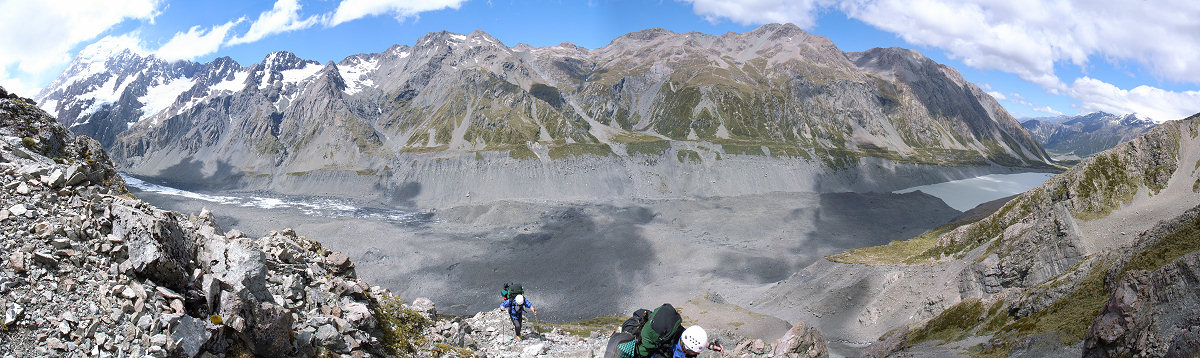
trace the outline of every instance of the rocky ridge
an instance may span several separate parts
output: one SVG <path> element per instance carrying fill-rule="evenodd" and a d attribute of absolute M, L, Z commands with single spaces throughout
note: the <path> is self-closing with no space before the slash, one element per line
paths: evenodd
<path fill-rule="evenodd" d="M 917 177 L 936 177 L 940 166 L 1052 168 L 1045 152 L 994 100 L 952 70 L 908 49 L 882 49 L 845 54 L 825 38 L 808 34 L 793 25 L 770 24 L 746 33 L 712 35 L 651 29 L 625 35 L 596 50 L 566 44 L 548 47 L 506 46 L 481 30 L 469 34 L 429 33 L 410 46 L 398 45 L 379 53 L 356 55 L 322 65 L 282 51 L 270 54 L 261 62 L 244 67 L 225 57 L 209 63 L 165 62 L 132 50 L 98 44 L 104 51 L 84 51 L 61 77 L 36 96 L 45 108 L 76 132 L 98 137 L 124 171 L 205 185 L 302 192 L 333 181 L 407 197 L 445 205 L 461 202 L 465 192 L 494 193 L 487 200 L 552 197 L 575 198 L 572 187 L 547 186 L 544 191 L 447 178 L 528 177 L 519 182 L 581 182 L 568 174 L 587 167 L 602 172 L 627 173 L 584 185 L 596 197 L 711 196 L 744 194 L 720 185 L 638 185 L 687 172 L 713 178 L 709 184 L 741 183 L 757 176 L 797 176 L 773 168 L 805 166 L 797 184 L 765 185 L 763 191 L 822 191 L 827 182 L 833 191 L 857 184 L 860 176 L 886 175 L 889 169 L 921 172 Z"/>

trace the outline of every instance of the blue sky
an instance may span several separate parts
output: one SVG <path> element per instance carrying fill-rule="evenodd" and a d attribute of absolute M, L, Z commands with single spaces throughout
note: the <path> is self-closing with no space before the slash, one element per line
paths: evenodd
<path fill-rule="evenodd" d="M 55 78 L 79 51 L 103 39 L 118 39 L 160 57 L 204 62 L 227 55 L 244 65 L 260 62 L 268 52 L 288 49 L 303 58 L 325 62 L 358 53 L 379 52 L 394 44 L 412 44 L 423 34 L 444 30 L 465 34 L 479 28 L 512 47 L 521 42 L 541 47 L 566 41 L 596 49 L 625 33 L 657 27 L 679 32 L 696 31 L 706 33 L 745 32 L 769 22 L 793 22 L 813 34 L 829 37 L 844 52 L 894 46 L 912 48 L 959 71 L 964 77 L 990 93 L 1016 117 L 1035 117 L 1103 110 L 1116 113 L 1142 113 L 1160 121 L 1179 118 L 1200 111 L 1200 25 L 1200 1 L 1131 1 L 949 0 L 670 0 L 654 1 L 354 0 L 196 1 L 130 0 L 108 1 L 64 0 L 53 1 L 0 0 L 0 30 L 10 36 L 0 39 L 0 84 L 11 90 L 32 94 Z"/>

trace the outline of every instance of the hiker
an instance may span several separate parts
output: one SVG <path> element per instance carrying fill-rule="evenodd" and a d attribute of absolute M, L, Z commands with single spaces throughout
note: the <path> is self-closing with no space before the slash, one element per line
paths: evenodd
<path fill-rule="evenodd" d="M 536 317 L 537 312 L 531 303 L 522 295 L 516 295 L 514 298 L 504 301 L 501 306 L 502 309 L 507 309 L 514 326 L 516 337 L 518 340 L 522 338 L 521 333 L 522 324 L 521 323 L 523 313 L 525 308 L 529 308 Z"/>
<path fill-rule="evenodd" d="M 707 333 L 701 326 L 693 325 L 684 330 L 679 341 L 673 346 L 672 358 L 697 357 L 705 348 L 719 352 L 723 352 L 723 346 L 716 342 L 709 343 Z"/>
<path fill-rule="evenodd" d="M 653 311 L 642 309 L 636 310 L 632 316 L 622 324 L 621 331 L 611 335 L 604 358 L 678 358 L 695 357 L 705 348 L 723 352 L 723 347 L 718 343 L 709 344 L 705 330 L 698 326 L 692 326 L 685 330 L 682 326 L 682 318 L 671 304 L 664 304 Z"/>

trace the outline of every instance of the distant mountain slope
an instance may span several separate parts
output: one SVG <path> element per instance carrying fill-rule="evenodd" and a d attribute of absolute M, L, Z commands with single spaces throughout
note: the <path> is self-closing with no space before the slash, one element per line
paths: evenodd
<path fill-rule="evenodd" d="M 456 160 L 502 156 L 517 160 L 553 161 L 568 158 L 624 158 L 615 171 L 630 171 L 630 165 L 647 165 L 646 158 L 701 164 L 737 156 L 761 156 L 810 163 L 824 173 L 861 166 L 861 158 L 879 158 L 893 163 L 1040 168 L 1051 168 L 1048 156 L 1026 131 L 992 99 L 947 66 L 936 63 L 914 51 L 895 48 L 845 54 L 825 38 L 808 34 L 795 26 L 770 24 L 749 32 L 712 35 L 652 29 L 626 34 L 600 49 L 586 49 L 567 43 L 550 47 L 506 46 L 481 30 L 470 34 L 430 33 L 411 46 L 397 45 L 381 53 L 356 55 L 322 65 L 285 52 L 271 53 L 260 63 L 244 67 L 225 57 L 206 64 L 165 61 L 101 43 L 83 51 L 64 74 L 36 96 L 44 108 L 77 133 L 94 136 L 110 149 L 117 163 L 131 172 L 217 182 L 233 179 L 277 186 L 304 179 L 307 173 L 338 171 L 393 178 L 379 180 L 392 187 L 396 180 L 414 180 L 413 161 Z"/>
<path fill-rule="evenodd" d="M 1156 123 L 1135 114 L 1115 115 L 1102 112 L 1095 112 L 1087 114 L 1067 117 L 1036 118 L 1023 121 L 1022 124 L 1048 152 L 1063 154 L 1072 154 L 1082 157 L 1087 157 L 1132 139 L 1154 127 Z"/>

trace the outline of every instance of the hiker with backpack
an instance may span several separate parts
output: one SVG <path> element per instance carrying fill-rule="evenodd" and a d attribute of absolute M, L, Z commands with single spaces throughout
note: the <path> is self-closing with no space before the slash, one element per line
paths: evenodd
<path fill-rule="evenodd" d="M 622 324 L 621 331 L 613 334 L 610 338 L 606 351 L 605 358 L 684 358 L 697 356 L 705 348 L 723 352 L 723 347 L 718 343 L 710 343 L 704 329 L 698 326 L 691 326 L 685 330 L 682 326 L 682 318 L 671 304 L 664 304 L 653 311 L 642 309 L 635 311 L 632 317 Z"/>
<path fill-rule="evenodd" d="M 529 308 L 536 317 L 537 313 L 532 304 L 521 294 L 519 294 L 511 299 L 505 300 L 500 307 L 507 310 L 514 325 L 515 333 L 516 337 L 518 340 L 522 338 L 521 333 L 522 325 L 521 321 L 525 308 Z"/>

